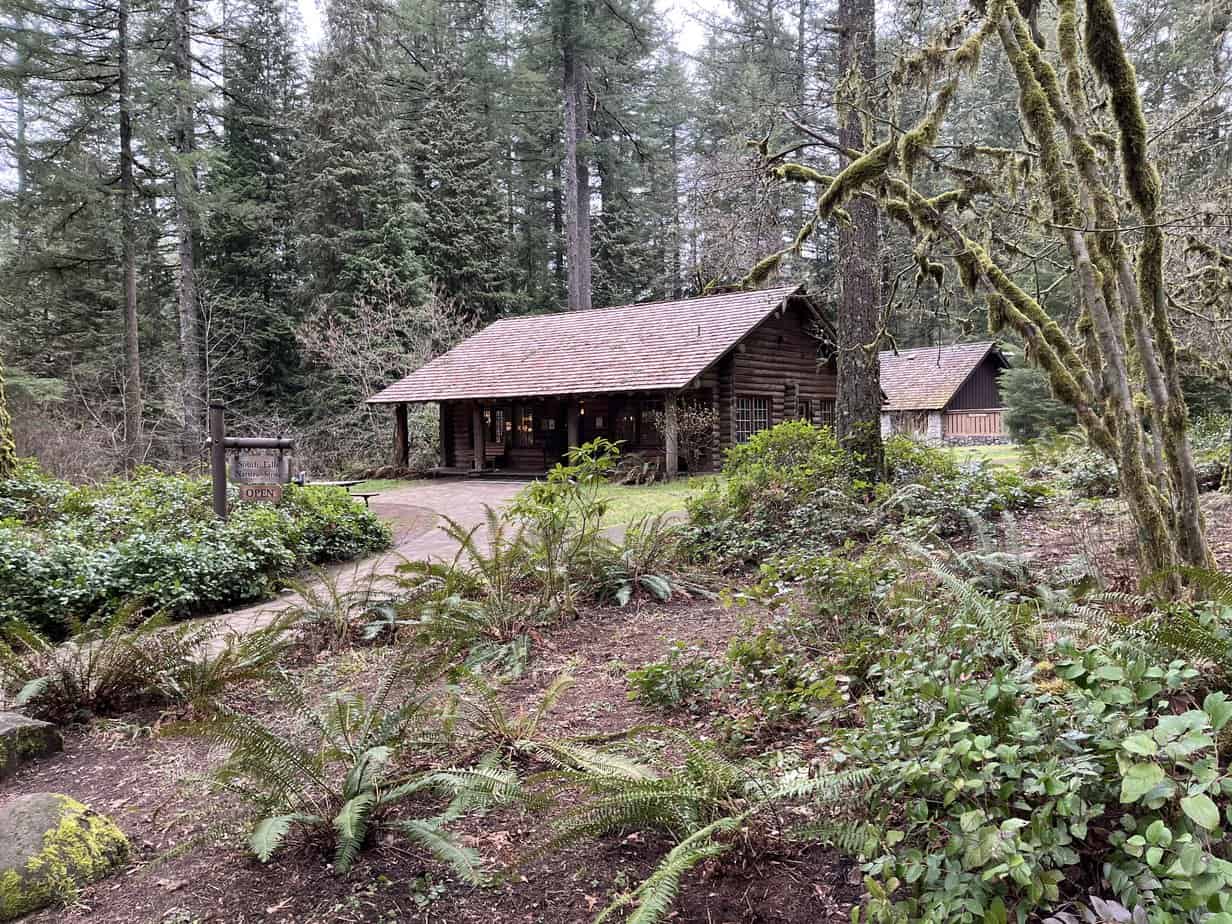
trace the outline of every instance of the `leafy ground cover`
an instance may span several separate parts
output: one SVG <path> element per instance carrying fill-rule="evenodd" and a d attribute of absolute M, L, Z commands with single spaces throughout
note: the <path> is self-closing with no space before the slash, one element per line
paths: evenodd
<path fill-rule="evenodd" d="M 19 620 L 53 637 L 62 637 L 76 624 L 125 609 L 179 616 L 192 615 L 263 597 L 309 564 L 349 559 L 386 546 L 391 538 L 387 527 L 339 488 L 288 486 L 278 507 L 239 504 L 233 494 L 230 519 L 222 523 L 212 512 L 208 482 L 143 469 L 129 479 L 115 479 L 96 486 L 74 486 L 47 476 L 28 463 L 0 486 L 0 620 Z"/>
<path fill-rule="evenodd" d="M 605 527 L 614 447 L 594 443 L 475 530 L 449 523 L 464 551 L 454 563 L 411 563 L 350 592 L 324 593 L 289 612 L 267 647 L 184 679 L 183 642 L 129 683 L 159 694 L 90 704 L 67 722 L 67 752 L 18 774 L 17 792 L 56 785 L 116 816 L 138 848 L 126 877 L 87 889 L 82 906 L 45 912 L 33 920 L 516 921 L 1113 921 L 1226 924 L 1232 871 L 1224 832 L 1232 817 L 1225 739 L 1232 724 L 1232 581 L 1216 572 L 1192 576 L 1204 599 L 1158 603 L 1126 577 L 1133 548 L 1119 538 L 1125 516 L 1114 498 L 1073 503 L 1007 471 L 999 475 L 912 444 L 892 447 L 895 483 L 882 489 L 857 483 L 827 435 L 789 424 L 733 456 L 724 477 L 691 501 L 692 521 L 649 516 L 614 541 Z M 149 636 L 116 623 L 114 651 L 145 650 Z M 62 649 L 52 680 L 91 646 Z M 1232 535 L 1211 530 L 1218 557 L 1232 553 Z M 1223 495 L 1207 495 L 1207 510 L 1220 511 Z M 1051 549 L 1069 530 L 1082 541 Z M 750 566 L 749 535 L 763 544 Z M 807 530 L 791 513 L 806 506 Z M 123 670 L 107 689 L 124 690 Z"/>

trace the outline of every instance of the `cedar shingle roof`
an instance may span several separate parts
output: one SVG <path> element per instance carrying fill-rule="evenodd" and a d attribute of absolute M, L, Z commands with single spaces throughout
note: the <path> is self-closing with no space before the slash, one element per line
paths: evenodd
<path fill-rule="evenodd" d="M 942 410 L 989 353 L 995 349 L 994 342 L 981 342 L 943 347 L 929 347 L 880 353 L 881 387 L 887 398 L 883 411 Z"/>
<path fill-rule="evenodd" d="M 499 320 L 368 400 L 369 404 L 673 389 L 683 388 L 760 324 L 801 287 L 791 286 L 668 302 L 650 303 Z"/>

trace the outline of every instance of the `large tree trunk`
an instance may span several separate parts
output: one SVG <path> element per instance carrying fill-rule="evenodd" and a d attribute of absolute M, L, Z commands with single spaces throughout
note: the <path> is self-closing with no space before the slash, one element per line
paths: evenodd
<path fill-rule="evenodd" d="M 565 153 L 564 160 L 566 263 L 568 282 L 568 304 L 570 309 L 587 309 L 591 307 L 591 256 L 589 192 L 589 173 L 585 148 L 588 135 L 586 108 L 586 68 L 579 49 L 578 36 L 580 19 L 575 0 L 566 0 L 562 37 Z"/>
<path fill-rule="evenodd" d="M 837 330 L 838 337 L 836 432 L 841 444 L 862 459 L 861 467 L 869 481 L 882 481 L 884 474 L 884 452 L 880 430 L 881 397 L 878 350 L 881 294 L 879 217 L 877 203 L 868 195 L 856 195 L 848 205 L 850 224 L 840 224 L 838 234 L 839 295 Z M 844 75 L 855 69 L 862 81 L 871 82 L 875 77 L 875 0 L 839 0 L 840 70 Z M 860 114 L 850 105 L 844 105 L 840 114 L 839 141 L 847 149 L 861 150 L 865 147 Z"/>
<path fill-rule="evenodd" d="M 176 159 L 174 185 L 179 267 L 178 304 L 179 342 L 182 370 L 182 394 L 184 425 L 182 436 L 183 459 L 191 463 L 199 457 L 203 443 L 203 430 L 206 405 L 202 370 L 195 268 L 195 225 L 193 219 L 193 200 L 195 196 L 195 171 L 191 160 L 195 146 L 194 114 L 192 93 L 190 0 L 175 0 L 175 73 L 177 94 L 175 136 Z"/>
<path fill-rule="evenodd" d="M 132 138 L 129 42 L 129 0 L 119 0 L 117 23 L 120 166 L 120 201 L 122 258 L 124 286 L 124 341 L 125 363 L 124 390 L 124 427 L 125 467 L 130 469 L 140 461 L 142 448 L 142 390 L 138 319 L 134 201 L 135 182 Z"/>
<path fill-rule="evenodd" d="M 675 299 L 682 298 L 683 291 L 682 267 L 681 263 L 682 229 L 680 202 L 680 184 L 681 167 L 679 153 L 678 126 L 672 125 L 669 138 L 669 149 L 671 169 L 670 181 L 672 202 L 671 225 L 671 245 L 670 268 L 671 277 L 670 296 Z"/>

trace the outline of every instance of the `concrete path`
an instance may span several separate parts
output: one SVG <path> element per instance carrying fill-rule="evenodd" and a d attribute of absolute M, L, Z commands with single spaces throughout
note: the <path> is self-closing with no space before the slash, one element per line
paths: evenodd
<path fill-rule="evenodd" d="M 332 566 L 328 569 L 337 582 L 339 590 L 348 590 L 370 580 L 371 575 L 391 575 L 398 565 L 407 560 L 452 560 L 459 546 L 439 528 L 441 514 L 447 515 L 467 528 L 484 523 L 486 506 L 500 507 L 510 502 L 527 482 L 474 479 L 451 479 L 417 483 L 383 493 L 371 499 L 370 506 L 393 530 L 393 546 L 387 551 L 356 561 Z M 221 622 L 221 627 L 243 633 L 258 629 L 268 624 L 284 610 L 302 599 L 297 593 L 286 593 L 275 599 L 214 617 Z"/>

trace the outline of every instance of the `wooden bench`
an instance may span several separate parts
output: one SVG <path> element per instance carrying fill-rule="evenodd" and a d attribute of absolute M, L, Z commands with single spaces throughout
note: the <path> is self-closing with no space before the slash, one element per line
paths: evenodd
<path fill-rule="evenodd" d="M 362 492 L 348 491 L 349 495 L 354 498 L 362 498 L 367 509 L 369 506 L 369 499 L 373 497 L 378 496 L 380 492 Z"/>

